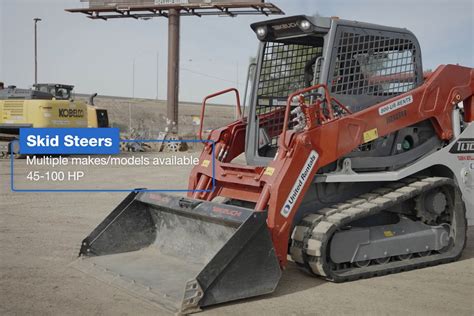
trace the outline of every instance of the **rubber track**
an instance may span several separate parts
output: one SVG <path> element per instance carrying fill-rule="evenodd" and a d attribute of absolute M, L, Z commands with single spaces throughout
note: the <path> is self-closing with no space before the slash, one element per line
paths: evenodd
<path fill-rule="evenodd" d="M 459 251 L 451 253 L 456 246 L 441 254 L 434 254 L 424 257 L 418 257 L 402 261 L 397 261 L 360 268 L 355 267 L 342 270 L 332 270 L 326 256 L 329 242 L 333 234 L 339 229 L 358 219 L 378 213 L 397 204 L 415 197 L 434 188 L 444 186 L 454 187 L 457 195 L 461 195 L 453 179 L 441 177 L 410 177 L 397 182 L 392 182 L 381 188 L 376 189 L 369 193 L 365 193 L 356 198 L 348 200 L 344 203 L 337 204 L 329 208 L 320 209 L 317 213 L 308 215 L 296 226 L 293 232 L 290 253 L 294 261 L 301 267 L 313 274 L 335 282 L 342 282 L 401 272 L 454 261 L 459 258 L 466 243 L 467 222 L 465 218 L 465 208 L 462 204 L 462 216 L 464 223 L 463 245 Z M 459 207 L 454 200 L 453 208 Z"/>

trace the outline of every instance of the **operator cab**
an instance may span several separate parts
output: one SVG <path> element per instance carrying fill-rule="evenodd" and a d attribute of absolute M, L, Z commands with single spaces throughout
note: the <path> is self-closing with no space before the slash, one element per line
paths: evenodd
<path fill-rule="evenodd" d="M 267 165 L 274 157 L 278 148 L 278 139 L 282 131 L 286 104 L 288 96 L 298 90 L 318 84 L 326 84 L 334 97 L 353 112 L 357 112 L 377 103 L 410 90 L 421 84 L 423 79 L 420 50 L 418 42 L 413 34 L 405 29 L 396 28 L 326 17 L 311 17 L 300 15 L 255 23 L 250 25 L 260 42 L 257 64 L 250 105 L 246 141 L 246 154 L 247 162 L 252 165 Z M 292 129 L 295 124 L 290 116 L 288 129 Z M 317 97 L 319 91 L 311 91 L 311 98 Z"/>
<path fill-rule="evenodd" d="M 72 99 L 72 97 L 74 86 L 72 85 L 61 84 L 47 83 L 43 83 L 39 84 L 34 84 L 33 86 L 33 90 L 34 90 L 51 94 L 56 100 L 67 100 Z"/>

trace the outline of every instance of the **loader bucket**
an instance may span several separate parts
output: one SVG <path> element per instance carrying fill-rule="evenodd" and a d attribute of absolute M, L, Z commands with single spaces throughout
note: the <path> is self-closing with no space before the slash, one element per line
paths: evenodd
<path fill-rule="evenodd" d="M 198 311 L 202 307 L 273 292 L 281 276 L 281 272 L 266 223 L 266 213 L 230 205 L 183 198 L 148 192 L 132 192 L 82 243 L 78 260 L 73 263 L 76 268 L 110 284 L 129 290 L 134 294 L 159 305 L 174 313 L 183 314 Z"/>

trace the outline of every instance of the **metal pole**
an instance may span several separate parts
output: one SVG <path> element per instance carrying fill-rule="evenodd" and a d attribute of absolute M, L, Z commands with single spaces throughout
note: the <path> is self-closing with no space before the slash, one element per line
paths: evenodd
<path fill-rule="evenodd" d="M 180 13 L 178 9 L 170 9 L 168 19 L 168 58 L 167 101 L 167 117 L 169 121 L 168 131 L 176 133 L 178 132 L 178 119 L 179 75 L 179 43 L 180 21 Z"/>
<path fill-rule="evenodd" d="M 236 61 L 236 88 L 239 89 L 239 63 L 240 62 Z"/>
<path fill-rule="evenodd" d="M 135 57 L 133 58 L 132 67 L 132 99 L 134 99 L 135 95 Z M 132 100 L 130 100 L 129 103 L 129 114 L 128 112 L 129 118 L 129 134 L 131 137 L 132 129 L 132 120 L 131 116 L 132 112 L 132 106 L 131 104 Z"/>
<path fill-rule="evenodd" d="M 239 64 L 237 60 L 236 63 L 236 89 L 239 90 Z M 235 119 L 238 119 L 238 111 L 236 106 L 235 109 Z"/>
<path fill-rule="evenodd" d="M 131 114 L 132 110 L 131 101 L 129 101 L 129 107 L 128 105 L 129 109 L 129 134 L 131 137 L 132 125 L 132 121 Z"/>
<path fill-rule="evenodd" d="M 255 72 L 251 74 L 251 70 L 252 67 L 255 67 L 256 70 L 257 63 L 250 63 L 248 67 L 244 93 L 243 103 L 243 107 L 242 112 L 245 117 L 247 102 L 247 97 L 249 83 L 250 79 L 252 83 L 254 82 Z M 251 76 L 252 75 L 254 76 L 253 77 L 251 80 Z"/>
<path fill-rule="evenodd" d="M 37 83 L 37 22 L 41 21 L 41 19 L 39 18 L 34 18 L 34 54 L 35 72 L 35 79 L 34 81 L 36 85 Z"/>
<path fill-rule="evenodd" d="M 156 100 L 159 100 L 159 53 L 157 50 L 156 57 Z"/>
<path fill-rule="evenodd" d="M 132 98 L 135 98 L 135 58 L 133 58 L 132 73 Z"/>
<path fill-rule="evenodd" d="M 35 74 L 35 78 L 34 83 L 37 84 L 37 21 L 35 18 L 34 29 L 34 52 Z"/>

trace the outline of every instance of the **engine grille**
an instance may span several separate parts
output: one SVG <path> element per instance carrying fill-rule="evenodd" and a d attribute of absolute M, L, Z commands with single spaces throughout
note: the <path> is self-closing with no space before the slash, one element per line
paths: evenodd
<path fill-rule="evenodd" d="M 16 101 L 6 100 L 3 106 L 3 110 L 4 112 L 9 114 L 10 117 L 22 117 L 23 115 L 23 105 L 24 101 Z"/>

